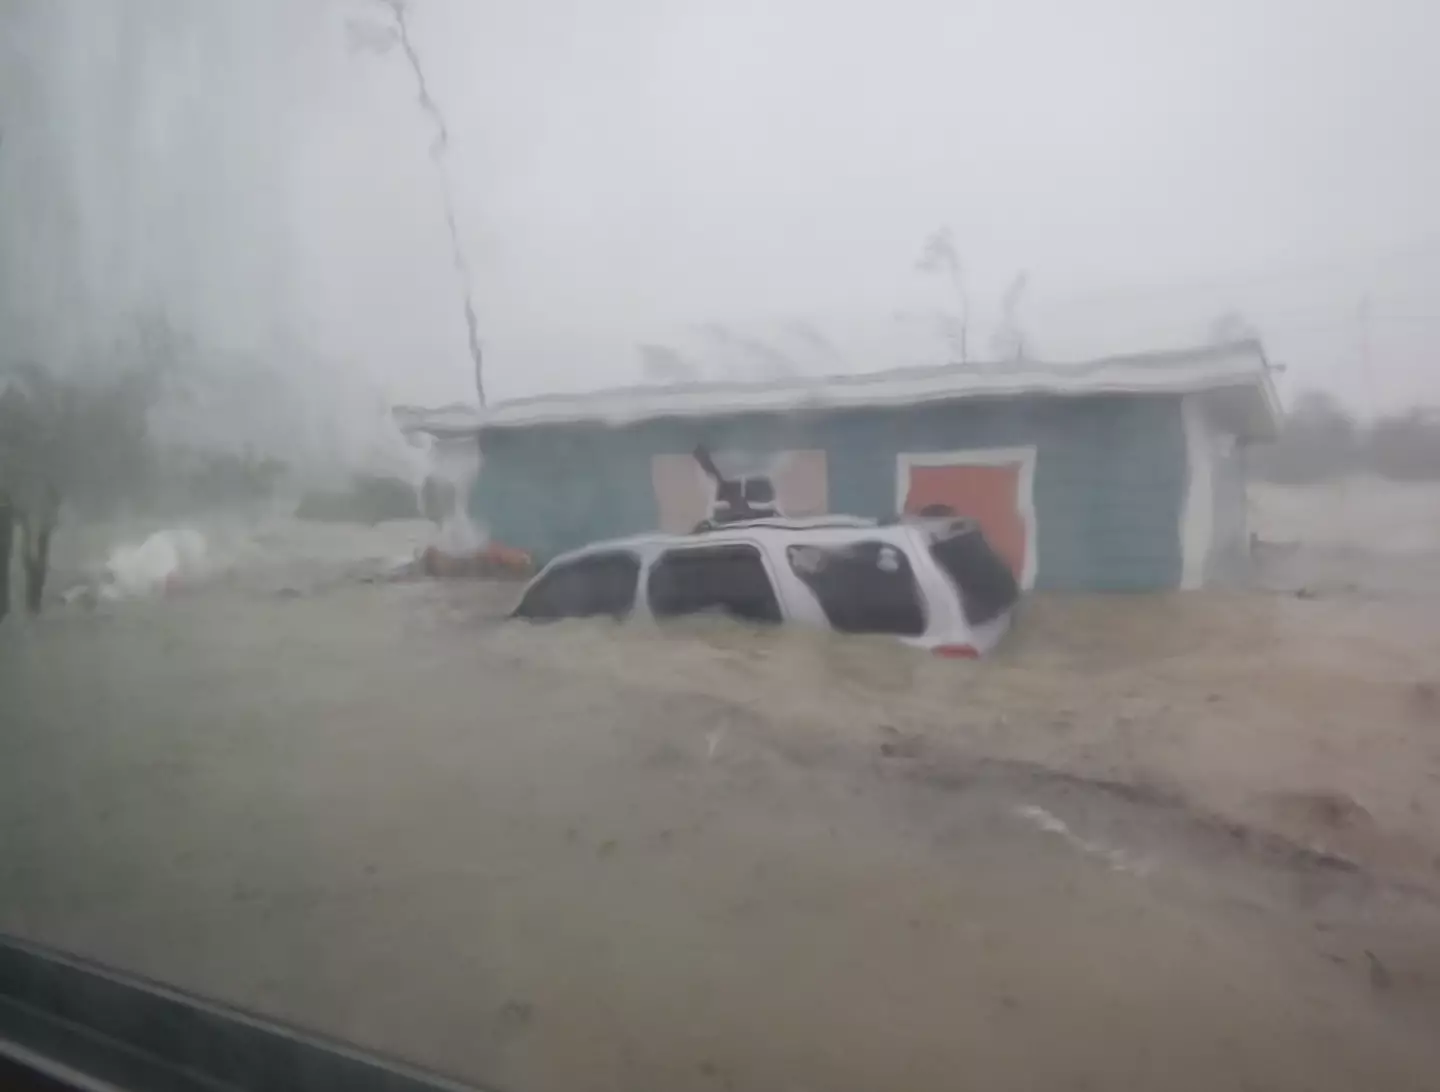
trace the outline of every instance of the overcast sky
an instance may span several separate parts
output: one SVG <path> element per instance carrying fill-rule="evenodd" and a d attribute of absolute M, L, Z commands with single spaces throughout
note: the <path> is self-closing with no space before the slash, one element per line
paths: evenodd
<path fill-rule="evenodd" d="M 639 381 L 638 344 L 666 344 L 713 375 L 760 366 L 701 328 L 712 323 L 767 344 L 809 371 L 886 368 L 945 351 L 931 314 L 952 301 L 943 280 L 914 269 L 923 241 L 939 225 L 951 227 L 970 285 L 973 355 L 984 356 L 1005 286 L 1028 273 L 1018 312 L 1030 348 L 1062 360 L 1203 341 L 1215 316 L 1236 309 L 1259 327 L 1288 384 L 1328 384 L 1367 409 L 1440 396 L 1440 128 L 1433 119 L 1440 92 L 1440 7 L 1431 0 L 1002 0 L 727 0 L 411 0 L 411 32 L 451 132 L 447 163 L 474 280 L 492 397 Z M 426 120 L 401 52 L 354 49 L 347 21 L 385 22 L 384 7 L 366 0 L 0 0 L 10 25 L 0 167 L 7 305 L 34 329 L 77 308 L 95 330 L 140 306 L 160 306 L 200 338 L 240 351 L 302 343 L 409 402 L 474 398 Z"/>

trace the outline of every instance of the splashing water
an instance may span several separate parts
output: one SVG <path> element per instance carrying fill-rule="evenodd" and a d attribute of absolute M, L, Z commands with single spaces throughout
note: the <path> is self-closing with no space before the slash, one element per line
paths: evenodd
<path fill-rule="evenodd" d="M 435 441 L 430 448 L 430 479 L 442 483 L 446 506 L 439 519 L 439 527 L 434 544 L 442 552 L 456 556 L 470 555 L 485 547 L 489 541 L 487 531 L 470 516 L 468 502 L 480 473 L 483 461 L 477 446 L 472 442 Z"/>

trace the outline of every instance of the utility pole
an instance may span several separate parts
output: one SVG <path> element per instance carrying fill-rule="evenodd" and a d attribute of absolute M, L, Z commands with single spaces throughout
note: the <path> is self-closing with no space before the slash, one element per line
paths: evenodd
<path fill-rule="evenodd" d="M 429 154 L 436 169 L 443 214 L 451 248 L 452 263 L 459 285 L 468 349 L 472 364 L 475 388 L 480 408 L 486 409 L 483 361 L 473 289 L 472 273 L 463 248 L 457 222 L 453 192 L 446 156 L 449 148 L 449 130 L 438 105 L 431 94 L 422 62 L 413 42 L 407 17 L 409 0 L 375 0 L 390 15 L 390 24 L 380 26 L 361 21 L 350 22 L 351 45 L 384 54 L 392 45 L 398 44 L 416 83 L 418 105 L 431 121 L 435 132 Z"/>

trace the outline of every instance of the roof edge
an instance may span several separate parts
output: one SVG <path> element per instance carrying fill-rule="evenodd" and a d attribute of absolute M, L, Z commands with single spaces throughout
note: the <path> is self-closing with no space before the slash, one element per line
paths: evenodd
<path fill-rule="evenodd" d="M 774 381 L 628 386 L 581 393 L 546 394 L 497 403 L 487 410 L 458 406 L 443 407 L 425 415 L 405 406 L 408 428 L 438 436 L 568 424 L 625 425 L 659 419 L 896 407 L 991 397 L 1045 396 L 1072 397 L 1112 394 L 1187 394 L 1224 387 L 1254 387 L 1273 428 L 1279 421 L 1280 407 L 1262 345 L 1257 339 L 1191 349 L 1111 356 L 1078 363 L 1046 363 L 1029 360 L 970 365 L 914 366 L 875 372 Z"/>

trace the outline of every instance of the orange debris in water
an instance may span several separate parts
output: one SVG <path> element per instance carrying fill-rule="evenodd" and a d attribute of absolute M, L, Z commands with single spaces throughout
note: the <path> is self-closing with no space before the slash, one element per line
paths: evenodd
<path fill-rule="evenodd" d="M 445 553 L 435 546 L 429 546 L 421 554 L 421 566 L 426 575 L 438 578 L 518 578 L 530 575 L 534 567 L 530 555 L 518 549 L 497 544 L 490 544 L 471 553 L 459 555 Z"/>

